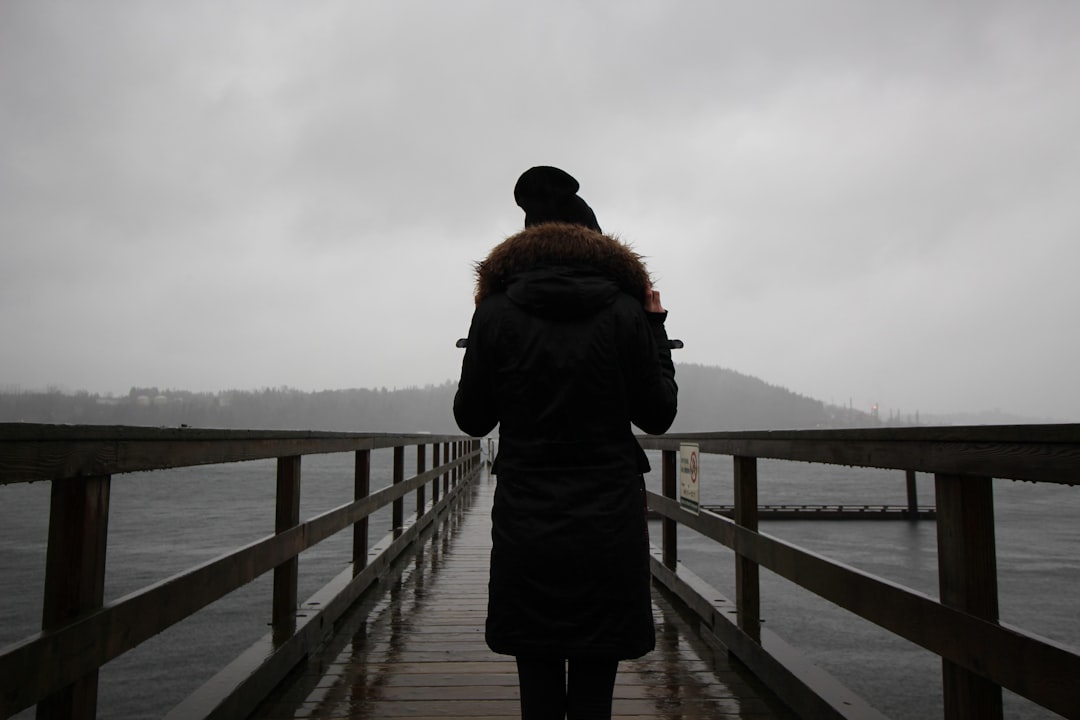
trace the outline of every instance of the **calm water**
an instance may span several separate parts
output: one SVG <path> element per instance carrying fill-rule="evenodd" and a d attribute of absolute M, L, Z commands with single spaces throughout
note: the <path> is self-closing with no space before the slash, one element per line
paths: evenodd
<path fill-rule="evenodd" d="M 106 595 L 109 601 L 273 532 L 275 462 L 257 462 L 116 476 L 112 484 Z M 1080 488 L 995 481 L 1001 620 L 1074 647 L 1080 647 L 1080 605 L 1074 600 L 1080 585 L 1080 511 Z M 934 656 L 804 592 L 772 574 L 762 572 L 763 615 L 768 626 L 892 718 L 916 720 L 941 716 L 940 661 Z M 99 717 L 115 720 L 161 716 L 268 631 L 272 581 L 269 574 L 102 668 Z M 932 522 L 874 521 L 762 521 L 762 531 L 933 596 L 937 595 L 935 530 Z M 39 625 L 47 527 L 49 485 L 0 486 L 0 564 L 5 592 L 0 593 L 0 647 L 35 633 Z M 761 503 L 854 503 L 907 505 L 903 473 L 763 461 L 758 468 Z M 352 493 L 352 454 L 304 457 L 301 518 L 306 518 L 349 501 Z M 731 552 L 684 529 L 679 536 L 680 559 L 729 597 L 734 596 L 734 565 Z M 346 566 L 352 547 L 348 532 L 301 555 L 299 598 L 307 598 Z M 733 494 L 729 458 L 704 456 L 701 475 L 703 504 L 728 503 Z M 373 452 L 372 489 L 390 484 L 392 450 Z M 1057 717 L 1007 693 L 1007 717 L 1029 719 Z M 372 544 L 386 532 L 390 522 L 389 508 L 372 517 Z M 933 504 L 932 479 L 920 474 L 920 504 Z M 659 472 L 649 475 L 649 487 L 658 490 Z"/>

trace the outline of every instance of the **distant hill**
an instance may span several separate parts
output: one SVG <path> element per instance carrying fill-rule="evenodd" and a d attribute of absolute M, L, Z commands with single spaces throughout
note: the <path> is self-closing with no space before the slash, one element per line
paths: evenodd
<path fill-rule="evenodd" d="M 451 409 L 457 381 L 402 389 L 349 389 L 308 392 L 287 388 L 272 388 L 201 393 L 179 390 L 134 387 L 124 396 L 103 396 L 85 392 L 67 393 L 56 390 L 37 392 L 8 390 L 0 393 L 0 422 L 29 422 L 270 429 L 299 429 L 368 432 L 457 432 Z M 864 426 L 878 424 L 869 414 L 836 407 L 728 369 L 692 364 L 677 364 L 675 376 L 680 388 L 680 410 L 672 432 Z"/>
<path fill-rule="evenodd" d="M 765 382 L 757 378 L 720 367 L 691 364 L 681 364 L 676 366 L 676 380 L 679 385 L 679 414 L 672 428 L 672 432 L 723 431 L 763 429 L 795 429 L 864 426 L 878 424 L 869 414 L 826 404 L 820 401 Z"/>

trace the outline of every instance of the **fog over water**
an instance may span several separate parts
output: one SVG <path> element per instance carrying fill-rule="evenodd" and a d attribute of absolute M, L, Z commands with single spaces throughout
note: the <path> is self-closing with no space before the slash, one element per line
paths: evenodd
<path fill-rule="evenodd" d="M 687 342 L 680 361 L 727 367 L 830 403 L 922 413 L 991 410 L 1070 421 L 1080 419 L 1080 339 L 1071 319 L 1080 302 L 1080 202 L 1079 4 L 1058 1 L 865 4 L 851 0 L 758 3 L 392 2 L 10 2 L 0 5 L 0 386 L 126 393 L 132 385 L 207 391 L 286 386 L 307 389 L 420 386 L 455 378 L 472 307 L 472 263 L 522 224 L 510 192 L 517 175 L 532 164 L 557 164 L 573 173 L 603 226 L 645 254 L 667 307 L 671 334 Z"/>

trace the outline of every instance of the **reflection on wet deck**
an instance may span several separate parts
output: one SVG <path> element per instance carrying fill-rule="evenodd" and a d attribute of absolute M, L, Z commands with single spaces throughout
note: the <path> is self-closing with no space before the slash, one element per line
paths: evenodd
<path fill-rule="evenodd" d="M 270 696 L 253 718 L 268 720 L 309 718 L 519 718 L 517 679 L 513 658 L 492 653 L 483 640 L 490 528 L 489 513 L 495 480 L 481 482 L 467 510 L 450 520 L 381 598 L 362 602 L 343 622 L 330 644 L 298 671 L 288 684 Z M 643 658 L 621 663 L 615 691 L 614 717 L 694 720 L 698 718 L 788 718 L 773 701 L 767 701 L 755 678 L 730 665 L 725 652 L 716 652 L 699 640 L 677 609 L 654 589 L 654 610 L 657 626 L 657 649 Z"/>

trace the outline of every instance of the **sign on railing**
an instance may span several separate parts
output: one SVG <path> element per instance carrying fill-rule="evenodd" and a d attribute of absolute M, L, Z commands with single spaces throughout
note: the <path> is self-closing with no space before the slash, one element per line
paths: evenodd
<path fill-rule="evenodd" d="M 699 446 L 695 444 L 680 444 L 680 503 L 681 507 L 696 514 L 700 508 L 699 474 L 700 462 Z"/>

